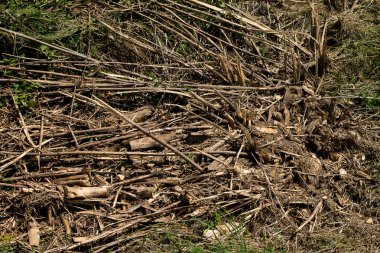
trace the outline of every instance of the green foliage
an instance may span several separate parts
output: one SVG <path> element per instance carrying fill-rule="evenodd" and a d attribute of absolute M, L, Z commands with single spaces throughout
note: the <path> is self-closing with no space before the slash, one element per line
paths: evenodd
<path fill-rule="evenodd" d="M 12 90 L 14 93 L 13 98 L 16 104 L 25 108 L 32 108 L 36 106 L 36 96 L 35 92 L 38 88 L 39 86 L 38 84 L 25 81 L 24 81 L 20 83 L 14 83 L 12 86 Z"/>
<path fill-rule="evenodd" d="M 0 64 L 7 66 L 11 66 L 15 65 L 18 61 L 17 58 L 11 57 L 4 57 L 0 62 Z M 13 70 L 6 69 L 3 73 L 4 76 L 10 76 L 14 74 L 16 72 Z"/>
<path fill-rule="evenodd" d="M 161 243 L 159 251 L 162 252 L 174 252 L 197 253 L 285 253 L 287 250 L 274 246 L 270 246 L 260 249 L 249 244 L 246 239 L 245 235 L 235 235 L 231 238 L 224 241 L 217 241 L 205 243 L 201 243 L 193 238 L 184 238 L 178 235 L 178 233 L 173 232 L 169 232 L 165 234 L 168 244 Z"/>
<path fill-rule="evenodd" d="M 330 50 L 336 50 L 341 58 L 336 60 L 332 59 L 332 63 L 333 67 L 328 75 L 331 79 L 332 85 L 328 86 L 328 90 L 332 90 L 349 95 L 359 96 L 357 102 L 361 105 L 367 107 L 376 107 L 380 105 L 380 36 L 380 29 L 379 22 L 380 8 L 378 0 L 370 3 L 366 6 L 362 5 L 356 12 L 341 18 L 341 27 L 334 37 L 338 43 Z"/>
<path fill-rule="evenodd" d="M 155 87 L 159 87 L 163 84 L 163 80 L 161 76 L 160 78 L 159 74 L 158 76 L 157 73 L 152 71 L 147 74 L 154 82 L 155 84 Z"/>
<path fill-rule="evenodd" d="M 380 80 L 380 27 L 368 27 L 367 30 L 357 36 L 353 36 L 346 41 L 341 47 L 342 53 L 347 56 L 348 61 L 344 72 L 348 77 L 348 79 L 352 82 L 360 81 L 361 79 Z"/>
<path fill-rule="evenodd" d="M 14 239 L 12 235 L 8 233 L 5 233 L 0 239 L 0 253 L 11 253 L 16 252 L 14 248 L 15 247 L 10 246 L 10 242 Z"/>
<path fill-rule="evenodd" d="M 190 53 L 190 49 L 187 43 L 183 41 L 181 41 L 177 48 L 176 52 L 184 56 L 189 56 L 191 52 Z"/>
<path fill-rule="evenodd" d="M 226 3 L 224 0 L 207 0 L 204 2 L 208 2 L 206 3 L 211 4 L 218 7 L 223 8 L 225 7 Z"/>
<path fill-rule="evenodd" d="M 12 89 L 13 87 L 13 91 L 18 92 L 30 92 L 35 91 L 39 88 L 39 84 L 34 83 L 25 81 L 18 83 L 13 84 Z"/>
<path fill-rule="evenodd" d="M 362 86 L 362 89 L 360 93 L 360 101 L 362 105 L 372 108 L 380 106 L 380 82 L 376 82 L 375 84 L 366 84 Z M 374 89 L 376 92 L 371 91 Z"/>
<path fill-rule="evenodd" d="M 49 47 L 45 45 L 41 45 L 40 48 L 40 50 L 49 60 L 54 58 L 55 56 L 55 51 L 50 49 Z"/>
<path fill-rule="evenodd" d="M 286 251 L 286 250 L 274 247 L 266 247 L 260 252 L 263 253 L 285 253 Z"/>
<path fill-rule="evenodd" d="M 34 95 L 25 93 L 21 93 L 19 94 L 13 96 L 13 97 L 16 104 L 20 106 L 28 108 L 32 108 L 36 106 L 36 100 Z"/>
<path fill-rule="evenodd" d="M 19 105 L 26 108 L 30 108 L 35 107 L 36 103 L 36 96 L 35 92 L 39 88 L 38 84 L 26 81 L 21 81 L 23 82 L 14 83 L 11 87 L 13 94 L 13 98 L 17 105 Z M 10 58 L 4 57 L 0 62 L 0 64 L 2 64 L 6 66 L 10 66 L 14 65 L 18 63 L 18 59 L 17 58 L 9 57 Z M 12 76 L 16 73 L 12 70 L 8 70 L 4 71 L 4 76 Z M 5 99 L 2 97 L 0 97 L 0 107 L 4 106 L 5 104 Z"/>
<path fill-rule="evenodd" d="M 17 58 L 11 57 L 7 58 L 6 56 L 5 58 L 3 58 L 0 62 L 1 63 L 5 65 L 13 65 L 17 63 L 18 62 Z"/>
<path fill-rule="evenodd" d="M 78 30 L 80 26 L 71 15 L 68 8 L 73 5 L 72 1 L 64 0 L 43 0 L 29 1 L 13 0 L 8 2 L 1 20 L 2 20 L 1 25 L 9 28 L 13 30 L 19 31 L 35 37 L 49 41 L 59 40 L 73 34 Z"/>
<path fill-rule="evenodd" d="M 17 252 L 14 248 L 8 245 L 1 245 L 0 248 L 0 253 L 12 253 Z"/>

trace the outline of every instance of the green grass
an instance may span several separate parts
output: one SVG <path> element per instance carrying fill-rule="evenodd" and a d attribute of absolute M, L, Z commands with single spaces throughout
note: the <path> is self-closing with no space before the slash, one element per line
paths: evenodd
<path fill-rule="evenodd" d="M 334 37 L 338 44 L 328 49 L 332 52 L 338 52 L 337 60 L 332 63 L 334 67 L 327 76 L 330 84 L 327 90 L 359 96 L 357 102 L 361 105 L 367 107 L 378 107 L 380 104 L 380 39 L 380 1 L 373 1 L 368 5 L 364 5 L 353 13 L 340 17 L 341 23 L 341 29 Z"/>
<path fill-rule="evenodd" d="M 190 238 L 183 238 L 177 234 L 173 232 L 166 234 L 166 243 L 158 245 L 159 249 L 159 252 L 173 252 L 196 253 L 261 253 L 285 253 L 286 251 L 280 247 L 272 246 L 268 246 L 261 249 L 253 245 L 248 242 L 247 235 L 235 235 L 225 241 L 219 241 L 203 242 L 205 241 L 197 242 L 194 241 Z"/>
<path fill-rule="evenodd" d="M 3 8 L 5 9 L 1 19 L 2 23 L 1 25 L 17 31 L 49 41 L 60 40 L 66 37 L 71 36 L 79 30 L 82 25 L 76 21 L 69 8 L 73 5 L 73 1 L 63 0 L 37 0 L 32 2 L 28 1 L 12 0 Z"/>
<path fill-rule="evenodd" d="M 356 82 L 364 80 L 371 80 L 376 81 L 380 79 L 380 26 L 375 27 L 369 27 L 364 30 L 359 32 L 359 34 L 354 34 L 350 35 L 347 39 L 340 47 L 342 54 L 347 57 L 346 65 L 345 66 L 345 71 L 341 74 L 345 74 L 345 80 L 352 82 Z"/>
<path fill-rule="evenodd" d="M 17 252 L 15 247 L 10 245 L 10 243 L 13 239 L 13 235 L 8 233 L 5 233 L 0 239 L 0 253 L 10 253 Z"/>
<path fill-rule="evenodd" d="M 189 253 L 285 253 L 286 251 L 282 246 L 280 241 L 274 239 L 263 242 L 264 238 L 253 238 L 253 236 L 243 224 L 240 218 L 228 215 L 222 209 L 218 209 L 210 214 L 207 218 L 189 220 L 180 224 L 171 225 L 165 224 L 158 225 L 157 229 L 150 235 L 145 238 L 144 243 L 140 245 L 136 252 L 141 252 L 145 250 L 152 252 Z M 203 234 L 205 230 L 211 229 L 215 229 L 220 225 L 226 225 L 228 224 L 235 230 L 231 233 L 223 234 L 223 237 L 215 239 L 208 239 Z"/>

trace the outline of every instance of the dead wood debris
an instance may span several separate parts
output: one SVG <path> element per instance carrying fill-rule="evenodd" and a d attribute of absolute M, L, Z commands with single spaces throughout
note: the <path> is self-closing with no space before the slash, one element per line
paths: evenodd
<path fill-rule="evenodd" d="M 307 233 L 320 233 L 329 224 L 353 218 L 372 224 L 379 223 L 380 196 L 367 196 L 362 186 L 376 188 L 379 172 L 372 169 L 379 159 L 379 136 L 375 129 L 379 129 L 378 116 L 368 115 L 369 120 L 363 122 L 363 113 L 354 111 L 342 101 L 323 98 L 320 93 L 321 74 L 325 69 L 318 60 L 325 56 L 322 23 L 312 26 L 318 48 L 306 33 L 296 39 L 272 28 L 231 6 L 224 9 L 194 0 L 183 3 L 167 0 L 127 9 L 139 19 L 129 25 L 142 30 L 139 24 L 145 22 L 148 27 L 141 33 L 119 27 L 99 14 L 99 22 L 121 43 L 130 46 L 104 62 L 6 29 L 0 31 L 42 44 L 66 54 L 62 61 L 22 60 L 13 66 L 0 66 L 16 73 L 15 77 L 2 76 L 1 96 L 9 102 L 0 110 L 0 238 L 6 234 L 15 235 L 10 243 L 26 242 L 44 252 L 61 252 L 65 250 L 96 248 L 97 252 L 117 246 L 117 236 L 133 229 L 133 234 L 123 240 L 145 236 L 147 232 L 138 230 L 156 222 L 170 222 L 207 216 L 219 209 L 243 218 L 245 226 L 255 235 L 265 233 L 270 237 L 280 234 L 291 241 L 296 235 L 306 242 Z M 38 84 L 38 108 L 13 111 L 12 93 L 6 85 L 21 79 Z M 179 37 L 188 49 L 178 44 L 165 44 L 166 33 Z M 83 69 L 82 75 L 64 76 L 63 65 L 72 69 Z M 214 237 L 223 229 L 230 233 L 233 229 L 219 225 L 210 237 Z M 97 74 L 90 76 L 85 67 L 97 66 Z M 324 68 L 312 74 L 307 65 Z M 146 76 L 147 71 L 157 73 L 159 78 Z M 194 23 L 180 17 L 195 18 Z M 55 233 L 66 235 L 58 240 Z M 313 22 L 320 22 L 313 12 Z M 49 66 L 49 70 L 41 70 L 41 66 Z M 206 30 L 211 25 L 215 30 Z"/>

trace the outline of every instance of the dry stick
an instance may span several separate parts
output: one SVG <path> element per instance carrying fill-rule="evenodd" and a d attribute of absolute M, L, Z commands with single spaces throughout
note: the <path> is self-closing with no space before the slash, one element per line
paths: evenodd
<path fill-rule="evenodd" d="M 202 6 L 219 13 L 223 15 L 231 15 L 238 20 L 239 20 L 244 23 L 247 24 L 251 25 L 263 31 L 264 32 L 270 33 L 281 39 L 285 37 L 278 32 L 265 25 L 251 19 L 245 17 L 239 14 L 232 13 L 228 11 L 223 9 L 204 2 L 197 0 L 189 0 L 189 2 L 191 2 L 200 6 Z M 312 53 L 302 46 L 294 41 L 287 39 L 290 42 L 297 47 L 306 54 L 312 57 Z"/>
<path fill-rule="evenodd" d="M 15 158 L 9 162 L 5 164 L 0 167 L 0 171 L 2 171 L 11 165 L 17 162 L 18 161 L 30 152 L 36 148 L 31 148 L 25 151 Z M 53 139 L 49 139 L 45 141 L 41 144 L 43 145 L 51 141 Z"/>
<path fill-rule="evenodd" d="M 38 173 L 33 173 L 25 175 L 14 177 L 8 177 L 5 179 L 7 182 L 19 180 L 24 180 L 32 178 L 40 178 L 55 177 L 59 177 L 76 175 L 84 173 L 87 170 L 83 169 L 79 169 L 79 170 L 66 171 L 60 172 L 62 171 L 57 171 Z"/>
<path fill-rule="evenodd" d="M 75 143 L 77 149 L 79 149 L 79 144 L 75 135 L 70 125 L 68 125 L 68 128 L 72 136 Z"/>
<path fill-rule="evenodd" d="M 97 253 L 106 252 L 105 250 L 110 247 L 117 245 L 120 247 L 121 243 L 125 241 L 141 237 L 145 236 L 150 233 L 148 232 L 150 231 L 138 231 L 130 235 L 129 233 L 129 235 L 125 237 L 121 237 L 117 239 L 106 244 L 104 244 L 98 247 L 93 249 L 94 250 L 93 253 Z M 111 250 L 110 252 L 112 252 Z"/>
<path fill-rule="evenodd" d="M 216 157 L 212 155 L 198 149 L 194 147 L 191 147 L 195 150 L 199 152 L 203 155 L 210 158 L 219 163 L 223 165 L 228 169 L 232 171 L 234 169 L 231 166 L 226 163 L 227 162 L 222 161 Z"/>
<path fill-rule="evenodd" d="M 274 188 L 273 190 L 272 184 L 269 179 L 264 169 L 265 168 L 261 168 L 262 171 L 265 177 L 267 184 L 268 187 L 270 191 L 273 195 L 276 201 L 284 215 L 282 216 L 284 217 L 290 222 L 292 226 L 296 226 L 295 225 L 290 219 L 287 214 L 287 213 L 284 209 L 282 204 L 279 199 L 275 193 Z M 272 199 L 272 196 L 269 197 Z"/>
<path fill-rule="evenodd" d="M 197 84 L 186 82 L 182 82 L 182 87 L 178 87 L 177 83 L 174 87 L 168 87 L 167 90 L 174 91 L 185 91 L 192 87 L 193 90 L 208 91 L 212 91 L 216 88 L 223 90 L 244 91 L 272 91 L 283 90 L 288 87 L 289 88 L 297 87 L 298 86 L 287 85 L 289 86 L 281 85 L 260 87 L 254 86 L 240 86 L 226 85 L 204 84 Z M 95 84 L 92 82 L 83 82 L 80 88 L 77 89 L 77 91 L 89 90 L 90 89 L 113 91 L 136 91 L 135 83 L 129 82 L 111 83 L 107 83 Z M 44 80 L 40 79 L 6 78 L 0 78 L 0 82 L 16 82 L 26 80 L 37 83 L 45 84 L 49 84 L 49 88 L 71 88 L 76 87 L 74 83 L 61 80 Z M 138 88 L 141 92 L 145 90 L 150 91 L 155 89 L 151 87 L 139 86 Z M 138 85 L 150 85 L 150 83 L 145 82 Z M 189 88 L 184 88 L 183 86 L 187 86 Z M 8 94 L 7 92 L 2 94 Z M 161 90 L 163 89 L 157 88 Z"/>
<path fill-rule="evenodd" d="M 198 70 L 198 67 L 183 67 L 175 63 L 168 63 L 168 65 L 158 64 L 143 64 L 131 62 L 106 61 L 101 61 L 100 64 L 105 65 L 109 65 L 111 66 L 115 64 L 125 66 L 132 66 L 138 68 L 162 68 L 166 69 L 185 70 Z M 44 65 L 55 64 L 73 64 L 77 66 L 84 67 L 93 66 L 97 66 L 97 63 L 90 63 L 82 61 L 57 60 L 49 60 L 49 61 L 38 59 L 31 59 L 34 61 L 26 62 L 20 62 L 14 65 L 22 66 L 23 65 L 39 65 L 46 64 Z M 3 54 L 13 57 L 18 58 L 22 58 L 14 55 L 7 54 Z M 194 65 L 200 64 L 204 64 L 204 62 L 193 62 Z M 78 72 L 82 72 L 82 70 L 77 69 Z M 62 68 L 66 66 L 64 66 L 58 66 Z M 130 73 L 139 74 L 134 72 Z M 73 75 L 69 75 L 70 77 Z M 121 70 L 124 71 L 126 70 Z M 99 72 L 102 73 L 104 72 Z M 89 79 L 91 78 L 86 78 Z"/>
<path fill-rule="evenodd" d="M 152 88 L 144 90 L 144 92 L 165 93 L 167 93 L 171 94 L 180 95 L 184 97 L 191 97 L 190 95 L 182 92 L 177 91 L 173 91 L 169 89 L 164 89 L 152 87 Z M 141 93 L 141 91 L 140 89 L 137 89 L 129 91 L 124 91 L 116 92 L 113 94 L 122 94 L 137 93 Z"/>
<path fill-rule="evenodd" d="M 97 60 L 82 54 L 67 48 L 62 47 L 53 45 L 42 41 L 27 35 L 0 27 L 0 31 L 4 32 L 26 39 L 33 41 L 57 50 L 65 53 L 80 57 L 85 59 L 88 60 L 99 63 L 99 61 Z"/>
<path fill-rule="evenodd" d="M 245 138 L 243 137 L 242 143 L 236 155 L 235 159 L 234 168 L 236 168 L 238 161 L 240 155 L 243 148 L 245 144 Z"/>
<path fill-rule="evenodd" d="M 313 212 L 308 219 L 304 222 L 296 229 L 296 233 L 298 232 L 314 218 L 321 209 L 323 205 L 323 200 L 321 200 L 317 205 Z"/>
<path fill-rule="evenodd" d="M 137 39 L 130 36 L 121 32 L 121 28 L 120 28 L 117 30 L 111 26 L 104 22 L 100 20 L 98 21 L 107 28 L 120 36 L 129 42 L 135 45 L 153 52 L 156 52 L 155 48 L 154 48 L 149 45 L 145 44 L 142 42 L 137 40 Z"/>
<path fill-rule="evenodd" d="M 228 124 L 231 128 L 234 128 L 235 124 L 235 120 L 234 119 L 227 111 L 223 111 L 217 108 L 213 105 L 207 101 L 202 97 L 193 92 L 190 92 L 190 93 L 194 98 L 202 103 L 208 107 L 212 109 L 217 112 L 224 117 L 224 119 Z"/>
<path fill-rule="evenodd" d="M 52 76 L 50 75 L 57 76 L 58 76 L 66 78 L 80 78 L 80 76 L 76 75 L 71 75 L 66 73 L 62 73 L 51 71 L 47 71 L 28 69 L 21 68 L 9 66 L 0 66 L 0 70 L 4 69 L 7 70 L 12 70 L 24 72 L 35 73 L 44 74 L 47 76 Z M 18 63 L 17 63 L 17 65 L 22 65 Z M 89 78 L 87 78 L 90 80 L 93 80 Z M 12 57 L 14 57 L 13 55 Z"/>
<path fill-rule="evenodd" d="M 119 195 L 123 187 L 122 186 L 120 187 L 119 188 L 116 193 L 113 203 L 112 208 L 116 208 L 114 207 L 116 206 Z"/>
<path fill-rule="evenodd" d="M 113 230 L 103 232 L 103 233 L 96 235 L 82 242 L 59 248 L 53 249 L 45 252 L 48 253 L 57 252 L 70 251 L 81 246 L 89 244 L 105 238 L 111 237 L 123 232 L 131 227 L 143 222 L 147 221 L 148 219 L 139 218 L 121 227 L 113 229 Z"/>
<path fill-rule="evenodd" d="M 85 142 L 84 144 L 78 145 L 78 149 L 81 148 L 87 148 L 95 146 L 98 147 L 109 143 L 118 141 L 132 138 L 140 135 L 140 133 L 132 132 L 132 133 L 120 136 L 114 137 L 112 137 L 105 139 L 93 142 Z M 82 141 L 92 138 L 97 138 L 108 137 L 113 134 L 101 134 L 99 135 L 93 135 L 83 136 L 79 139 Z M 160 132 L 161 132 L 167 129 L 156 129 L 149 132 L 153 133 Z M 60 144 L 55 145 L 57 146 L 64 145 L 68 143 L 72 143 L 72 141 L 68 141 Z M 182 130 L 184 128 L 177 128 Z M 130 132 L 129 130 L 127 133 Z"/>
<path fill-rule="evenodd" d="M 6 187 L 21 188 L 28 188 L 28 186 L 24 185 L 16 184 L 2 183 L 0 183 L 0 186 Z"/>
<path fill-rule="evenodd" d="M 6 163 L 7 161 L 12 160 L 13 157 L 10 157 L 6 158 L 0 161 L 0 164 Z M 15 154 L 11 154 L 14 155 L 19 155 L 19 153 Z M 2 153 L 3 155 L 5 154 L 3 153 Z M 8 153 L 7 155 L 9 155 Z"/>
<path fill-rule="evenodd" d="M 259 32 L 263 30 L 257 29 L 252 29 L 251 27 L 240 25 L 240 24 L 224 18 L 219 15 L 215 15 L 210 12 L 200 10 L 200 9 L 193 8 L 189 6 L 183 5 L 173 1 L 167 0 L 170 3 L 179 7 L 176 10 L 189 16 L 192 18 L 196 19 L 214 26 L 219 28 L 223 30 L 229 31 L 236 34 L 247 36 L 247 37 L 266 44 L 283 52 L 287 52 L 286 51 L 278 47 L 275 43 L 257 36 L 253 36 L 247 32 Z M 237 27 L 243 31 L 236 30 L 229 27 L 220 25 L 214 22 L 209 21 L 208 19 L 204 19 L 199 16 L 208 16 L 212 18 L 209 20 L 219 20 L 223 23 L 229 24 L 232 26 Z M 198 16 L 189 14 L 192 12 L 200 13 L 202 14 Z M 255 46 L 255 50 L 261 58 L 263 56 L 259 52 Z M 169 5 L 162 5 L 166 7 Z"/>
<path fill-rule="evenodd" d="M 77 94 L 77 96 L 81 97 L 81 98 L 94 103 L 105 109 L 113 113 L 113 114 L 126 121 L 130 124 L 149 137 L 150 137 L 159 143 L 163 146 L 169 149 L 176 154 L 182 158 L 200 172 L 203 172 L 203 168 L 177 149 L 163 140 L 161 140 L 142 127 L 126 117 L 126 116 L 119 111 L 109 105 L 100 99 L 95 97 L 93 99 Z"/>
<path fill-rule="evenodd" d="M 222 44 L 227 45 L 231 47 L 235 50 L 239 50 L 251 56 L 270 61 L 273 61 L 269 59 L 267 59 L 256 54 L 254 54 L 244 49 L 238 47 L 232 44 L 231 43 L 230 41 L 226 41 L 201 30 L 196 27 L 189 25 L 185 21 L 181 20 L 183 25 L 190 29 L 191 29 L 192 33 L 194 31 L 198 32 L 198 34 L 205 37 L 210 43 L 214 44 L 214 46 L 218 48 L 219 47 L 213 43 L 215 43 L 212 39 L 219 41 Z M 212 55 L 217 56 L 217 54 L 209 50 L 203 46 L 198 43 L 194 43 L 192 39 L 187 38 L 185 35 L 181 34 L 173 29 L 173 30 L 168 27 L 167 28 L 169 29 L 189 42 L 189 43 L 194 45 L 202 50 L 206 51 Z M 165 16 L 165 20 L 170 19 L 173 23 L 177 22 L 178 23 L 179 22 L 169 17 Z M 152 12 L 158 16 L 160 16 L 160 14 L 156 12 Z M 175 16 L 180 19 L 176 14 L 172 13 Z M 192 17 L 194 16 L 187 13 L 186 14 Z M 179 10 L 177 11 L 184 13 L 183 11 Z M 223 29 L 220 30 L 223 32 Z M 162 23 L 160 25 L 164 26 L 162 24 Z M 167 11 L 169 11 L 168 8 Z M 219 51 L 221 51 L 220 48 Z"/>
<path fill-rule="evenodd" d="M 12 92 L 11 93 L 12 99 L 14 103 L 16 109 L 20 118 L 19 120 L 24 133 L 27 139 L 33 148 L 34 148 L 38 147 L 36 146 L 31 138 L 24 120 L 18 105 Z"/>
<path fill-rule="evenodd" d="M 236 106 L 227 98 L 217 89 L 213 89 L 218 96 L 224 101 L 235 111 L 236 111 Z"/>
<path fill-rule="evenodd" d="M 63 151 L 60 152 L 41 153 L 41 156 L 66 156 L 73 155 L 78 156 L 87 155 L 100 156 L 98 155 L 121 156 L 131 155 L 144 156 L 177 156 L 178 154 L 171 152 L 166 152 L 168 153 L 163 152 L 159 153 L 151 152 L 141 152 L 135 151 L 137 152 L 125 151 L 84 151 Z M 235 151 L 226 151 L 220 150 L 222 151 L 208 151 L 209 154 L 234 155 L 238 153 Z M 0 154 L 5 155 L 20 155 L 20 152 L 4 151 L 0 151 Z M 182 153 L 188 155 L 197 155 L 202 153 L 196 152 L 191 152 L 187 151 Z M 31 156 L 35 156 L 39 153 L 34 152 L 32 153 L 28 153 L 25 155 Z M 246 156 L 250 155 L 246 152 L 241 152 L 240 155 Z M 227 136 L 223 142 L 231 138 L 231 136 Z"/>
<path fill-rule="evenodd" d="M 66 232 L 65 232 L 67 236 L 70 235 L 71 235 L 71 230 L 70 221 L 66 218 L 64 214 L 60 214 L 60 217 L 64 225 L 65 229 Z"/>
<path fill-rule="evenodd" d="M 216 128 L 222 131 L 223 132 L 227 135 L 229 135 L 229 132 L 223 128 L 211 121 L 195 113 L 180 105 L 174 104 L 167 104 L 165 105 L 175 106 L 180 108 L 197 117 L 210 124 Z"/>
<path fill-rule="evenodd" d="M 38 146 L 39 154 L 37 156 L 38 167 L 40 171 L 41 169 L 41 158 L 40 154 L 41 152 L 43 139 L 43 135 L 44 131 L 43 132 L 44 126 L 43 115 L 41 115 L 40 121 L 40 125 L 39 142 Z M 41 108 L 40 109 L 41 111 Z"/>

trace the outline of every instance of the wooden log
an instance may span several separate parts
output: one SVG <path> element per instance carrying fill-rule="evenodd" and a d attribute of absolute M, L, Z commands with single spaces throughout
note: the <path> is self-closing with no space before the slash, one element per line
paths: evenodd
<path fill-rule="evenodd" d="M 139 186 L 139 187 L 132 186 L 128 187 L 133 190 L 139 197 L 143 199 L 152 198 L 154 193 L 157 189 L 154 187 Z"/>
<path fill-rule="evenodd" d="M 135 122 L 137 122 L 135 123 L 141 122 L 147 118 L 147 117 L 151 115 L 153 111 L 152 107 L 148 106 L 140 108 L 139 109 L 133 112 L 127 114 L 129 118 Z"/>
<path fill-rule="evenodd" d="M 132 140 L 127 143 L 129 144 L 131 151 L 136 150 L 153 149 L 162 147 L 162 145 L 152 138 L 150 137 L 145 137 L 136 140 Z M 156 135 L 155 137 L 166 142 L 170 141 L 170 140 L 174 139 L 175 135 L 175 133 L 170 133 L 168 134 Z"/>
<path fill-rule="evenodd" d="M 98 181 L 100 185 L 104 186 L 108 186 L 110 185 L 105 178 L 98 174 L 96 174 L 95 177 L 97 181 Z"/>
<path fill-rule="evenodd" d="M 70 199 L 79 199 L 100 198 L 106 198 L 110 196 L 110 187 L 105 186 L 99 187 L 67 187 L 66 185 L 65 190 L 65 196 Z"/>
<path fill-rule="evenodd" d="M 61 214 L 60 217 L 62 221 L 62 222 L 64 225 L 66 233 L 67 236 L 71 235 L 71 227 L 70 222 L 64 214 Z"/>
<path fill-rule="evenodd" d="M 40 232 L 37 224 L 33 222 L 30 222 L 29 225 L 28 237 L 29 241 L 29 245 L 33 247 L 37 247 L 39 246 L 40 238 Z"/>
<path fill-rule="evenodd" d="M 85 241 L 89 239 L 89 237 L 74 237 L 72 238 L 74 243 L 80 243 Z"/>
<path fill-rule="evenodd" d="M 49 205 L 47 211 L 47 223 L 49 226 L 53 225 L 53 210 L 51 205 Z"/>
<path fill-rule="evenodd" d="M 198 132 L 193 132 L 189 133 L 187 137 L 187 141 L 192 142 L 198 143 L 206 141 L 208 139 L 212 138 L 213 136 L 212 132 L 208 131 L 200 131 Z"/>

